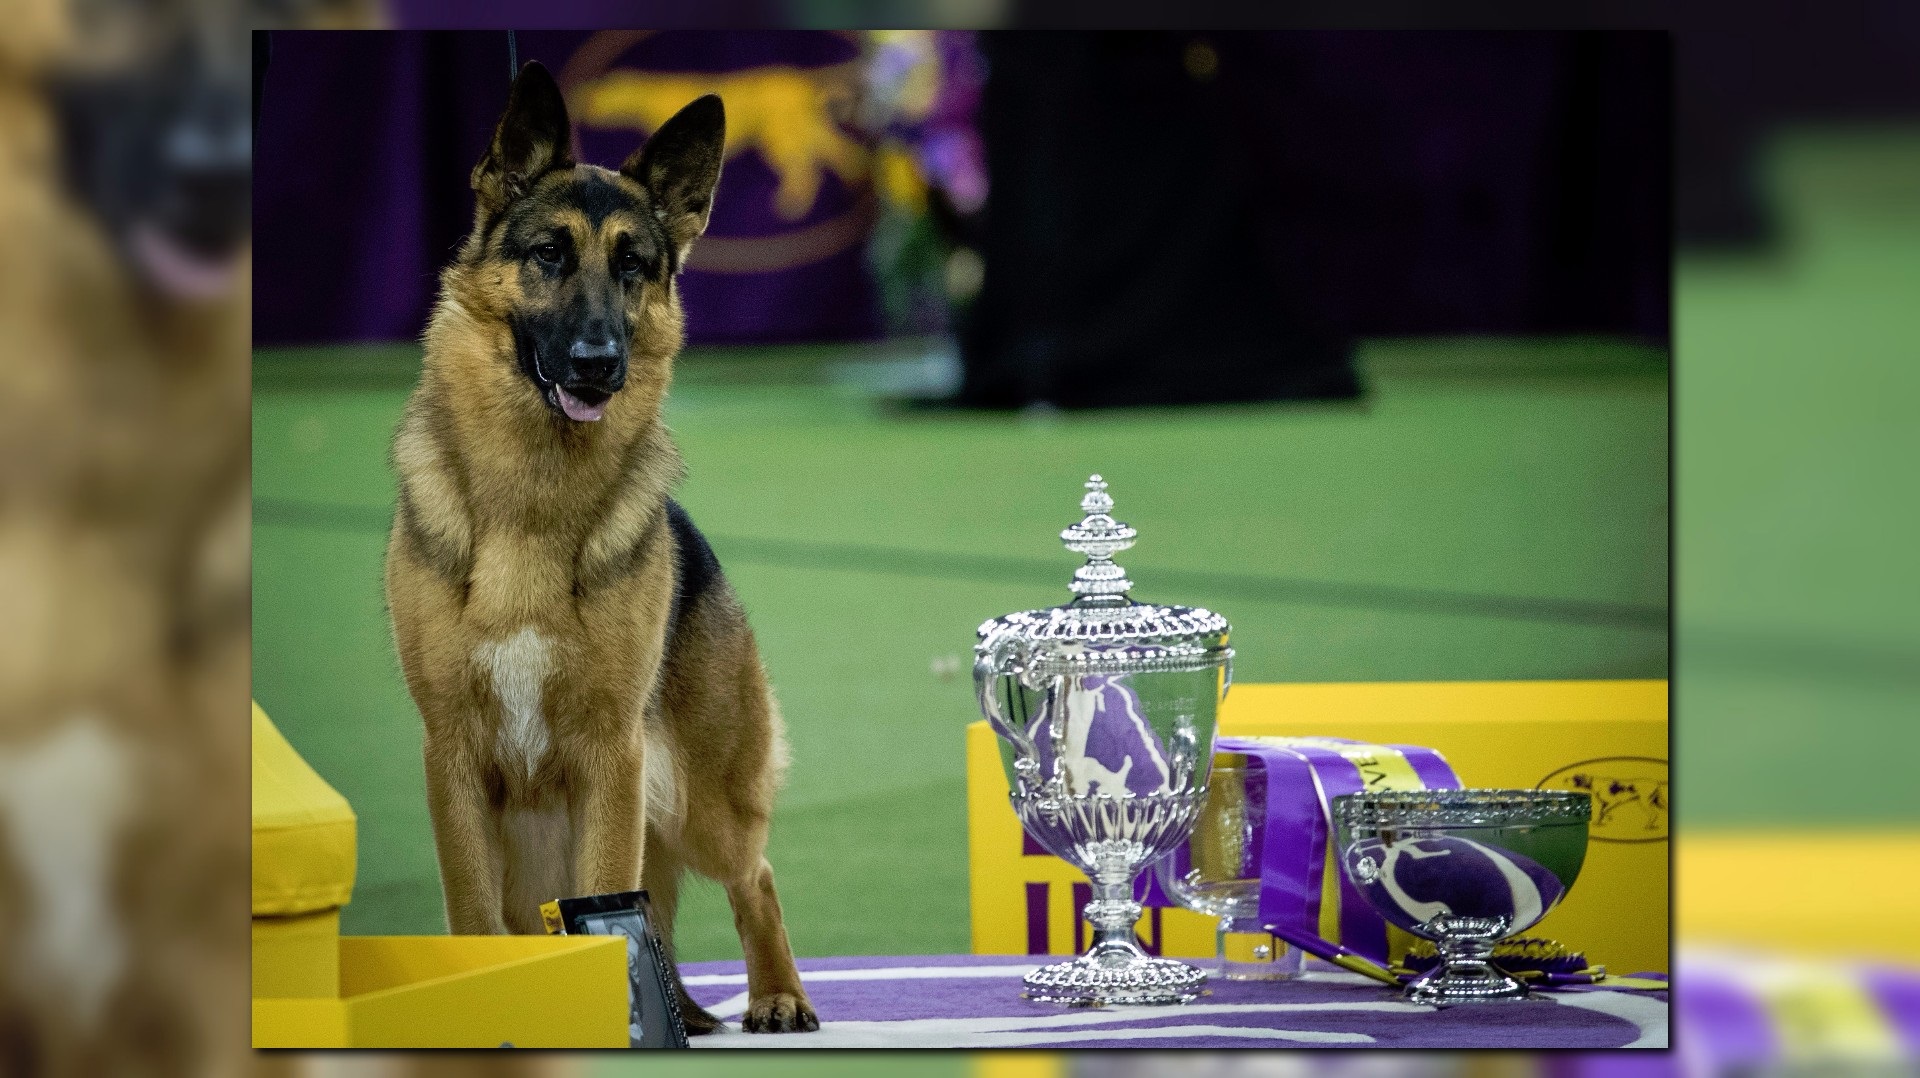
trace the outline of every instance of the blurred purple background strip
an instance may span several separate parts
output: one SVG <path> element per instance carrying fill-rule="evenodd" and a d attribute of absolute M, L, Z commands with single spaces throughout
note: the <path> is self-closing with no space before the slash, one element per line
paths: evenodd
<path fill-rule="evenodd" d="M 1677 1020 L 1684 1028 L 1687 1055 L 1705 1067 L 1702 1073 L 1731 1073 L 1772 1063 L 1780 1050 L 1771 1017 L 1752 988 L 1702 969 L 1683 970 L 1684 986 L 1677 1001 Z"/>
<path fill-rule="evenodd" d="M 1863 977 L 1869 992 L 1878 1004 L 1910 1060 L 1920 1058 L 1920 972 L 1888 966 L 1869 970 Z"/>
<path fill-rule="evenodd" d="M 628 0 L 550 0 L 533 5 L 524 0 L 469 0 L 453 5 L 441 0 L 387 0 L 394 27 L 406 29 L 515 29 L 528 27 L 589 29 L 642 25 L 657 27 L 767 24 L 778 21 L 787 14 L 783 6 L 756 0 L 648 0 L 644 5 Z"/>

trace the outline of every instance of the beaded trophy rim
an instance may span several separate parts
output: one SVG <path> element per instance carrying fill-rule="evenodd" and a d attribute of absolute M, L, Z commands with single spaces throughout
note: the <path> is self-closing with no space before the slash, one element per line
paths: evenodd
<path fill-rule="evenodd" d="M 1350 828 L 1439 828 L 1469 826 L 1535 826 L 1586 825 L 1591 821 L 1593 808 L 1591 795 L 1577 791 L 1469 788 L 1456 790 L 1388 791 L 1339 795 L 1330 801 L 1333 818 Z"/>

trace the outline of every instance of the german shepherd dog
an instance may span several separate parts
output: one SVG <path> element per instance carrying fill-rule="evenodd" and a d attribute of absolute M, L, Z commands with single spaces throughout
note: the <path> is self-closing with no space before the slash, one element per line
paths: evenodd
<path fill-rule="evenodd" d="M 725 886 L 747 961 L 749 1003 L 741 1024 L 749 1032 L 809 1031 L 819 1027 L 795 968 L 765 850 L 773 798 L 787 759 L 784 734 L 747 621 L 705 539 L 669 494 L 684 469 L 660 415 L 684 328 L 676 277 L 706 225 L 723 158 L 724 106 L 711 94 L 683 107 L 616 171 L 572 161 L 566 104 L 549 72 L 532 62 L 519 73 L 489 149 L 472 173 L 476 223 L 448 269 L 424 338 L 424 367 L 392 446 L 400 492 L 386 560 L 386 591 L 404 676 L 424 721 L 424 766 L 450 930 L 456 934 L 539 933 L 542 900 L 646 887 L 668 943 L 681 873 L 688 868 Z M 719 1024 L 679 988 L 689 1031 L 708 1032 Z"/>

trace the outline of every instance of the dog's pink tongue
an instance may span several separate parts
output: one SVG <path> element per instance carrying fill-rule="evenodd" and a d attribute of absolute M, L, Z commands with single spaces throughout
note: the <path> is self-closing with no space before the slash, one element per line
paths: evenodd
<path fill-rule="evenodd" d="M 571 419 L 582 422 L 599 421 L 603 416 L 607 402 L 590 405 L 569 393 L 564 387 L 555 386 L 556 394 L 563 411 Z"/>
<path fill-rule="evenodd" d="M 130 234 L 133 251 L 155 283 L 175 297 L 196 301 L 216 298 L 228 292 L 235 278 L 236 259 L 212 260 L 193 254 L 152 226 L 140 225 Z"/>

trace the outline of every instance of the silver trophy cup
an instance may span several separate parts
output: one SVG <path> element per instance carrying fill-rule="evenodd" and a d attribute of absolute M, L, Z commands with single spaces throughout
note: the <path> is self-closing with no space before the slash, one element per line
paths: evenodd
<path fill-rule="evenodd" d="M 1133 544 L 1136 532 L 1110 515 L 1113 502 L 1097 474 L 1086 485 L 1082 521 L 1060 533 L 1067 548 L 1088 557 L 1069 586 L 1078 598 L 1063 606 L 1012 614 L 986 622 L 978 630 L 974 669 L 979 705 L 999 738 L 1015 811 L 1029 834 L 1045 848 L 1088 874 L 1093 891 L 1084 913 L 1095 933 L 1086 955 L 1036 970 L 1024 979 L 1027 999 L 1071 1005 L 1180 1003 L 1196 998 L 1206 975 L 1188 964 L 1147 956 L 1133 938 L 1142 907 L 1133 898 L 1134 877 L 1189 836 L 1206 796 L 1218 710 L 1230 682 L 1227 620 L 1205 609 L 1137 603 L 1128 597 L 1132 584 L 1110 558 Z"/>
<path fill-rule="evenodd" d="M 1465 789 L 1352 794 L 1334 797 L 1331 807 L 1338 853 L 1344 871 L 1365 898 L 1389 922 L 1435 944 L 1441 963 L 1406 986 L 1411 1001 L 1436 1005 L 1519 1000 L 1528 997 L 1527 987 L 1492 962 L 1492 949 L 1501 939 L 1526 931 L 1552 910 L 1576 881 L 1586 853 L 1592 808 L 1590 795 L 1577 791 Z"/>

